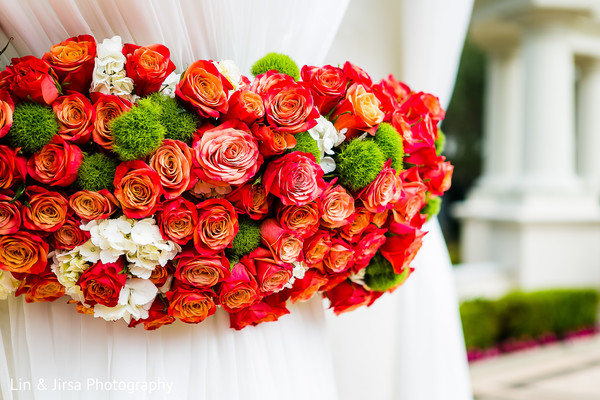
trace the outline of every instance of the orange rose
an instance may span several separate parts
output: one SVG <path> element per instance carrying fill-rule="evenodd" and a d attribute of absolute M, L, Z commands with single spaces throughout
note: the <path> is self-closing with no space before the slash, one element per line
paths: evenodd
<path fill-rule="evenodd" d="M 286 206 L 281 206 L 278 211 L 277 216 L 277 220 L 283 228 L 296 234 L 303 238 L 311 236 L 316 232 L 319 226 L 319 222 L 321 217 L 320 208 L 320 201 L 318 200 L 301 206 L 292 205 Z"/>
<path fill-rule="evenodd" d="M 12 273 L 20 273 L 39 274 L 45 270 L 48 262 L 47 257 L 49 246 L 41 237 L 30 233 L 21 231 L 13 234 L 0 236 L 0 269 L 8 271 Z"/>
<path fill-rule="evenodd" d="M 51 270 L 38 275 L 30 275 L 26 276 L 15 293 L 15 296 L 25 295 L 25 300 L 27 303 L 38 302 L 48 302 L 56 300 L 64 295 L 66 288 L 59 283 L 55 274 Z"/>
<path fill-rule="evenodd" d="M 317 124 L 316 120 L 319 116 L 318 110 L 314 106 L 314 102 L 312 96 L 305 83 L 290 82 L 282 81 L 270 87 L 262 96 L 265 104 L 266 116 L 268 123 L 281 131 L 293 133 L 297 133 L 309 130 Z"/>
<path fill-rule="evenodd" d="M 403 195 L 394 205 L 393 212 L 394 220 L 399 223 L 408 223 L 414 216 L 418 214 L 425 204 L 427 187 L 420 179 L 416 166 L 410 169 L 401 173 L 400 177 L 403 183 Z"/>
<path fill-rule="evenodd" d="M 118 116 L 131 109 L 132 105 L 130 102 L 117 96 L 104 94 L 96 92 L 89 94 L 94 102 L 93 106 L 96 114 L 96 116 L 92 133 L 93 141 L 106 150 L 112 150 L 113 146 L 113 137 L 110 128 L 110 121 L 111 121 Z"/>
<path fill-rule="evenodd" d="M 5 189 L 9 189 L 14 185 L 25 180 L 27 173 L 27 160 L 23 157 L 18 155 L 18 149 L 14 149 L 8 146 L 0 145 L 0 190 Z"/>
<path fill-rule="evenodd" d="M 164 192 L 164 196 L 166 200 L 177 198 L 184 192 L 192 188 L 198 179 L 191 179 L 191 172 L 193 160 L 192 152 L 191 148 L 181 141 L 166 139 L 152 155 L 149 160 L 149 166 L 159 174 Z"/>
<path fill-rule="evenodd" d="M 3 235 L 15 233 L 19 230 L 21 223 L 21 215 L 19 209 L 21 205 L 19 201 L 13 201 L 11 197 L 0 193 L 0 235 Z"/>
<path fill-rule="evenodd" d="M 44 232 L 53 232 L 57 230 L 66 222 L 68 214 L 68 202 L 60 193 L 47 190 L 38 186 L 29 186 L 26 191 L 29 197 L 29 206 L 22 206 L 21 211 L 23 218 L 23 226 L 28 229 Z"/>
<path fill-rule="evenodd" d="M 354 214 L 354 199 L 342 186 L 330 184 L 328 188 L 321 194 L 321 205 L 322 219 L 321 223 L 324 227 L 332 229 L 341 227 L 349 223 L 351 218 Z"/>
<path fill-rule="evenodd" d="M 43 59 L 51 65 L 64 89 L 83 93 L 88 91 L 91 85 L 96 53 L 96 43 L 93 37 L 89 35 L 82 35 L 70 38 L 58 44 L 52 46 L 49 52 L 44 54 Z"/>
<path fill-rule="evenodd" d="M 115 188 L 114 193 L 120 204 L 126 217 L 130 218 L 139 219 L 147 217 L 155 213 L 160 206 L 159 199 L 162 192 L 162 187 L 159 174 L 142 161 L 138 160 L 133 160 L 121 164 L 117 167 L 114 180 L 114 184 Z"/>
<path fill-rule="evenodd" d="M 59 122 L 59 130 L 58 134 L 66 140 L 72 142 L 79 144 L 87 143 L 91 137 L 92 131 L 94 127 L 95 111 L 90 102 L 83 94 L 75 92 L 68 92 L 68 95 L 59 97 L 53 102 L 52 106 L 53 110 L 57 117 Z"/>
<path fill-rule="evenodd" d="M 165 266 L 158 265 L 153 269 L 151 274 L 149 278 L 148 278 L 155 286 L 159 288 L 164 285 L 167 281 L 169 276 L 169 267 L 168 269 L 169 264 Z"/>
<path fill-rule="evenodd" d="M 308 301 L 323 285 L 327 283 L 328 279 L 325 275 L 315 268 L 312 268 L 307 271 L 302 279 L 296 279 L 290 292 L 290 300 L 293 304 L 297 301 Z"/>
<path fill-rule="evenodd" d="M 287 150 L 295 147 L 297 143 L 292 133 L 281 131 L 270 126 L 256 123 L 257 124 L 252 125 L 251 130 L 254 135 L 259 141 L 259 151 L 264 158 L 268 158 L 276 155 L 281 154 Z"/>
<path fill-rule="evenodd" d="M 223 76 L 212 62 L 203 60 L 198 60 L 190 65 L 183 74 L 180 81 L 176 87 L 175 93 L 177 97 L 194 108 L 200 116 L 207 117 L 219 118 L 220 114 L 226 113 L 228 109 L 228 93 L 233 87 L 227 78 Z"/>
<path fill-rule="evenodd" d="M 324 259 L 329 253 L 332 244 L 331 239 L 331 235 L 329 231 L 321 230 L 315 234 L 311 237 L 305 240 L 303 248 L 304 252 L 305 262 L 309 265 L 318 263 L 324 260 Z"/>
<path fill-rule="evenodd" d="M 193 237 L 194 232 L 198 219 L 196 207 L 193 203 L 180 197 L 169 201 L 164 202 L 156 217 L 158 225 L 164 238 L 171 240 L 177 244 L 184 245 Z"/>
<path fill-rule="evenodd" d="M 380 228 L 382 228 L 386 223 L 388 219 L 389 213 L 389 209 L 385 209 L 385 210 L 379 213 L 377 213 L 373 214 L 372 220 L 371 222 L 376 226 Z"/>
<path fill-rule="evenodd" d="M 208 288 L 214 286 L 218 283 L 229 277 L 230 273 L 228 261 L 223 254 L 218 254 L 211 256 L 201 256 L 189 250 L 178 255 L 176 259 L 176 264 L 175 279 L 186 285 L 192 286 L 198 288 Z"/>
<path fill-rule="evenodd" d="M 215 254 L 230 246 L 239 229 L 237 213 L 230 202 L 224 199 L 215 198 L 207 200 L 198 204 L 198 223 L 194 232 L 194 244 L 196 249 L 200 255 L 208 255 Z"/>
<path fill-rule="evenodd" d="M 363 207 L 357 207 L 353 217 L 352 222 L 342 227 L 340 231 L 340 236 L 349 242 L 353 242 L 358 239 L 361 234 L 371 223 L 372 217 L 373 219 L 373 214 Z"/>
<path fill-rule="evenodd" d="M 297 261 L 301 257 L 303 246 L 303 241 L 295 232 L 287 231 L 273 218 L 269 218 L 262 223 L 260 228 L 261 234 L 261 240 L 264 245 L 271 249 L 280 260 L 286 263 L 292 263 Z"/>
<path fill-rule="evenodd" d="M 0 90 L 0 138 L 6 135 L 9 131 L 12 125 L 13 120 L 14 104 L 8 92 L 4 90 Z"/>
<path fill-rule="evenodd" d="M 86 231 L 82 231 L 80 228 L 81 222 L 71 218 L 57 230 L 53 232 L 54 246 L 55 249 L 65 249 L 70 250 L 85 243 L 90 237 L 90 233 Z"/>
<path fill-rule="evenodd" d="M 324 265 L 328 271 L 335 273 L 343 272 L 349 269 L 353 264 L 355 252 L 351 245 L 340 239 L 333 239 L 331 248 L 329 254 L 324 260 Z"/>
<path fill-rule="evenodd" d="M 383 169 L 376 178 L 376 179 L 364 188 L 358 196 L 363 202 L 366 209 L 374 213 L 378 213 L 393 207 L 394 203 L 396 203 L 402 195 L 402 182 L 396 175 L 396 171 L 390 167 L 392 160 L 388 160 Z"/>
<path fill-rule="evenodd" d="M 84 190 L 76 192 L 69 197 L 69 205 L 80 218 L 87 221 L 99 219 L 105 219 L 114 214 L 117 209 L 117 201 L 113 195 L 106 189 L 103 189 L 98 192 Z"/>
<path fill-rule="evenodd" d="M 238 213 L 247 214 L 252 220 L 259 220 L 265 217 L 270 211 L 271 206 L 273 202 L 273 196 L 267 193 L 262 184 L 257 182 L 249 182 L 239 187 L 227 196 L 228 200 L 233 203 Z"/>
<path fill-rule="evenodd" d="M 238 90 L 232 94 L 228 101 L 229 103 L 227 114 L 221 119 L 223 122 L 232 119 L 238 119 L 245 123 L 246 125 L 251 126 L 254 122 L 263 118 L 265 114 L 265 108 L 261 97 L 257 93 L 247 90 Z"/>
<path fill-rule="evenodd" d="M 197 289 L 193 289 L 179 286 L 166 293 L 167 298 L 169 301 L 168 314 L 177 318 L 186 323 L 200 323 L 209 316 L 214 314 L 217 309 L 213 300 L 214 293 L 210 290 L 205 290 L 201 291 Z"/>
<path fill-rule="evenodd" d="M 246 255 L 239 263 L 235 265 L 231 271 L 231 275 L 223 282 L 220 288 L 218 296 L 219 302 L 225 310 L 231 313 L 254 304 L 259 301 L 261 297 L 259 293 L 259 289 L 255 279 L 249 272 L 244 263 L 254 264 Z"/>
<path fill-rule="evenodd" d="M 346 98 L 335 110 L 331 118 L 334 123 L 335 128 L 339 131 L 347 127 L 346 139 L 348 140 L 358 135 L 362 131 L 368 132 L 373 136 L 379 124 L 384 120 L 385 114 L 380 108 L 380 103 L 376 96 L 371 92 L 362 84 L 354 83 L 347 91 Z"/>
<path fill-rule="evenodd" d="M 273 257 L 271 251 L 261 247 L 257 247 L 249 256 L 255 262 L 257 280 L 260 290 L 263 295 L 267 295 L 282 290 L 292 277 L 292 272 L 293 268 L 290 264 L 280 261 Z"/>
<path fill-rule="evenodd" d="M 55 135 L 49 143 L 31 157 L 28 162 L 28 171 L 30 176 L 36 180 L 42 183 L 54 186 L 69 186 L 76 180 L 78 169 L 82 162 L 83 158 L 83 154 L 79 147 L 66 142 L 61 136 Z"/>
<path fill-rule="evenodd" d="M 159 44 L 155 44 L 147 46 L 138 46 L 127 42 L 123 47 L 122 53 L 126 56 L 127 60 L 125 67 L 128 77 L 133 79 L 135 86 L 135 93 L 140 96 L 146 96 L 159 90 L 166 77 L 174 71 L 176 67 L 170 59 L 170 51 L 166 46 Z"/>
<path fill-rule="evenodd" d="M 356 253 L 353 267 L 355 272 L 357 272 L 368 265 L 379 249 L 386 241 L 386 235 L 387 229 L 379 229 L 372 225 L 371 224 L 361 237 L 359 242 L 356 245 Z"/>

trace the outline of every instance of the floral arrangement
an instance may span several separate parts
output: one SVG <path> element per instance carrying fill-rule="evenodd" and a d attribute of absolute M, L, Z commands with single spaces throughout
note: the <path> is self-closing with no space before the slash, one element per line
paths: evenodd
<path fill-rule="evenodd" d="M 444 114 L 435 96 L 413 90 L 391 76 L 375 84 L 365 71 L 347 61 L 342 67 L 297 66 L 288 56 L 272 53 L 255 63 L 251 81 L 230 61 L 196 60 L 179 76 L 165 46 L 124 44 L 119 36 L 99 42 L 85 34 L 54 45 L 41 59 L 31 56 L 16 59 L 0 73 L 0 297 L 24 295 L 27 302 L 53 301 L 67 296 L 78 312 L 154 329 L 177 320 L 198 324 L 221 308 L 229 312 L 232 329 L 278 319 L 289 312 L 286 305 L 320 295 L 328 299 L 336 314 L 373 303 L 378 297 L 402 284 L 413 270 L 409 265 L 422 244 L 424 222 L 439 209 L 440 197 L 449 187 L 453 167 L 440 155 L 444 136 L 437 126 Z"/>

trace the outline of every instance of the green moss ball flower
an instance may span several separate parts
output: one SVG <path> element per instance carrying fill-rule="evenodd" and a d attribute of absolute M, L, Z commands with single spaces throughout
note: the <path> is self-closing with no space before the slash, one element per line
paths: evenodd
<path fill-rule="evenodd" d="M 293 152 L 298 151 L 306 153 L 312 153 L 315 157 L 316 164 L 320 163 L 321 157 L 321 152 L 318 146 L 317 141 L 312 138 L 308 132 L 302 132 L 295 135 L 294 137 L 296 140 L 296 146 L 289 151 Z"/>
<path fill-rule="evenodd" d="M 137 159 L 141 159 L 147 156 L 160 146 L 165 136 L 165 129 L 161 122 L 161 106 L 147 98 L 140 101 L 137 106 L 113 119 L 110 124 L 110 128 L 112 132 L 114 140 L 113 151 L 116 152 L 123 161 L 128 161 Z"/>
<path fill-rule="evenodd" d="M 245 216 L 240 215 L 238 220 L 239 230 L 232 243 L 232 247 L 227 250 L 227 255 L 231 258 L 238 259 L 258 248 L 261 242 L 260 227 L 260 223 Z"/>
<path fill-rule="evenodd" d="M 404 272 L 400 274 L 395 273 L 390 262 L 378 252 L 372 259 L 366 268 L 365 277 L 365 283 L 371 290 L 383 292 L 399 285 L 405 281 L 409 274 L 409 268 L 406 268 Z"/>
<path fill-rule="evenodd" d="M 7 138 L 11 146 L 22 149 L 26 154 L 32 154 L 43 148 L 47 144 L 51 141 L 52 137 L 58 132 L 59 128 L 58 121 L 52 109 L 52 108 L 36 103 L 21 103 L 16 105 L 13 114 L 13 123 Z"/>
<path fill-rule="evenodd" d="M 434 196 L 430 197 L 428 196 L 426 203 L 422 211 L 421 210 L 421 214 L 426 214 L 427 216 L 427 220 L 437 215 L 440 211 L 442 202 L 442 198 L 438 196 Z"/>
<path fill-rule="evenodd" d="M 115 160 L 101 153 L 96 153 L 89 155 L 85 155 L 83 160 L 78 170 L 77 180 L 76 182 L 81 189 L 91 191 L 98 191 L 102 189 L 113 190 L 113 182 L 118 162 Z"/>
<path fill-rule="evenodd" d="M 375 135 L 374 140 L 383 153 L 386 160 L 392 159 L 391 167 L 400 172 L 403 168 L 403 160 L 404 154 L 402 138 L 395 128 L 388 123 L 381 123 L 378 128 Z"/>
<path fill-rule="evenodd" d="M 160 122 L 165 129 L 165 138 L 185 142 L 190 142 L 193 138 L 195 132 L 200 124 L 200 120 L 197 115 L 188 111 L 180 105 L 176 99 L 164 96 L 157 92 L 148 97 L 152 102 L 159 105 L 161 109 L 160 114 Z"/>
<path fill-rule="evenodd" d="M 438 156 L 441 155 L 444 150 L 446 141 L 446 137 L 442 130 L 438 128 L 438 137 L 435 141 L 436 153 Z"/>
<path fill-rule="evenodd" d="M 357 191 L 365 187 L 375 179 L 383 168 L 386 159 L 383 153 L 375 141 L 371 140 L 361 140 L 355 139 L 342 148 L 338 157 L 337 163 L 337 170 L 340 176 L 340 183 L 345 187 L 353 191 Z"/>
<path fill-rule="evenodd" d="M 296 63 L 287 55 L 271 52 L 266 55 L 262 58 L 255 62 L 251 69 L 251 72 L 255 77 L 270 70 L 275 70 L 281 73 L 291 76 L 294 80 L 298 81 L 300 77 L 300 72 Z"/>

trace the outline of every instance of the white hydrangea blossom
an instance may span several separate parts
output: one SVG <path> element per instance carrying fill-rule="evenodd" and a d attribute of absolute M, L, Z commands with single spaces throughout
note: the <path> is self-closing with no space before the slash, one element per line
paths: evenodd
<path fill-rule="evenodd" d="M 234 92 L 244 86 L 242 78 L 242 74 L 238 66 L 231 60 L 222 60 L 213 63 L 217 68 L 220 73 L 226 77 L 233 86 Z"/>
<path fill-rule="evenodd" d="M 122 53 L 123 44 L 120 36 L 115 36 L 110 39 L 105 39 L 102 43 L 97 45 L 97 53 L 90 92 L 99 92 L 105 94 L 116 95 L 127 99 L 133 101 L 134 99 L 132 95 L 134 84 L 133 80 L 126 76 L 125 67 L 126 58 Z"/>
<path fill-rule="evenodd" d="M 368 288 L 368 287 L 365 282 L 366 268 L 363 268 L 356 273 L 352 273 L 349 277 L 349 278 L 352 282 L 360 285 L 366 288 Z"/>
<path fill-rule="evenodd" d="M 293 265 L 294 266 L 293 270 L 293 274 L 289 281 L 288 282 L 284 287 L 285 288 L 292 288 L 294 283 L 296 279 L 303 279 L 305 275 L 306 271 L 310 268 L 303 262 L 299 261 L 300 262 L 294 262 Z"/>
<path fill-rule="evenodd" d="M 181 74 L 173 72 L 169 75 L 168 75 L 162 84 L 160 91 L 162 95 L 166 97 L 175 98 L 175 91 L 176 87 L 180 80 Z"/>
<path fill-rule="evenodd" d="M 333 148 L 340 145 L 345 139 L 345 135 L 346 129 L 339 131 L 335 128 L 333 124 L 323 116 L 318 117 L 316 126 L 308 130 L 308 132 L 312 138 L 316 141 L 321 154 L 320 166 L 326 174 L 334 171 L 336 167 L 335 162 L 332 157 L 325 156 L 325 154 L 332 155 L 334 154 Z"/>
<path fill-rule="evenodd" d="M 86 261 L 77 248 L 69 251 L 63 251 L 57 250 L 53 257 L 53 264 L 51 265 L 51 269 L 57 277 L 57 281 L 65 287 L 65 293 L 75 300 L 84 303 L 84 297 L 80 287 L 76 284 L 82 273 L 92 265 Z"/>
<path fill-rule="evenodd" d="M 113 307 L 109 307 L 98 304 L 94 306 L 94 316 L 109 321 L 113 321 L 123 318 L 128 325 L 132 318 L 136 320 L 148 318 L 149 314 L 148 312 L 158 292 L 157 288 L 150 280 L 135 278 L 129 278 L 126 282 L 119 295 L 119 300 L 117 306 Z"/>
<path fill-rule="evenodd" d="M 8 296 L 15 292 L 19 286 L 20 282 L 14 278 L 10 272 L 0 270 L 0 300 L 4 300 L 8 298 Z"/>

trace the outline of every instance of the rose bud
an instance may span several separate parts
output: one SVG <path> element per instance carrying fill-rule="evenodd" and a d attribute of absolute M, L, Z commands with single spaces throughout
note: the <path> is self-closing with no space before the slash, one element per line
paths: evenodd
<path fill-rule="evenodd" d="M 228 104 L 227 100 L 229 91 L 234 88 L 227 78 L 220 73 L 215 65 L 211 61 L 198 60 L 191 64 L 183 74 L 179 83 L 177 84 L 175 92 L 176 96 L 196 110 L 200 116 L 208 118 L 210 117 L 217 118 L 222 114 L 226 113 L 228 109 Z"/>
<path fill-rule="evenodd" d="M 320 196 L 325 187 L 325 183 L 323 179 L 323 171 L 319 165 L 315 162 L 313 155 L 297 151 L 285 155 L 269 163 L 263 176 L 263 184 L 267 192 L 272 193 L 281 199 L 282 204 L 286 205 L 290 205 L 294 204 L 298 206 L 307 204 L 314 200 Z"/>
<path fill-rule="evenodd" d="M 280 302 L 277 296 L 269 296 L 262 300 L 262 301 L 234 313 L 230 313 L 230 327 L 237 330 L 241 330 L 247 326 L 255 326 L 263 322 L 269 322 L 278 320 L 278 318 L 286 314 L 289 314 L 289 310 L 285 306 L 285 302 Z"/>
<path fill-rule="evenodd" d="M 4 90 L 0 90 L 0 138 L 6 135 L 9 131 L 12 125 L 14 108 L 14 103 L 10 96 L 9 92 Z"/>
<path fill-rule="evenodd" d="M 64 295 L 66 288 L 59 283 L 55 274 L 51 270 L 47 270 L 40 274 L 30 275 L 26 276 L 15 293 L 15 296 L 25 295 L 25 300 L 27 303 L 38 302 L 50 302 L 56 300 Z"/>
<path fill-rule="evenodd" d="M 264 218 L 270 211 L 273 200 L 273 196 L 267 193 L 261 183 L 255 182 L 253 183 L 249 182 L 239 187 L 230 193 L 227 198 L 234 206 L 238 213 L 247 214 L 252 220 L 259 220 Z"/>
<path fill-rule="evenodd" d="M 329 280 L 324 274 L 317 269 L 311 268 L 306 271 L 304 277 L 301 279 L 296 279 L 290 292 L 290 300 L 293 304 L 297 301 L 306 301 L 316 294 L 323 285 Z"/>
<path fill-rule="evenodd" d="M 370 212 L 377 213 L 393 207 L 394 203 L 398 201 L 402 195 L 402 181 L 396 175 L 396 171 L 392 168 L 390 168 L 391 160 L 388 160 L 383 169 L 378 175 L 375 180 L 370 183 L 362 190 L 358 197 L 362 200 L 365 208 Z"/>
<path fill-rule="evenodd" d="M 348 90 L 345 98 L 338 106 L 330 118 L 334 123 L 335 128 L 339 131 L 343 129 L 349 129 L 346 133 L 346 139 L 349 140 L 359 135 L 362 130 L 374 136 L 379 124 L 384 120 L 385 114 L 380 109 L 380 103 L 376 96 L 363 85 L 355 83 Z"/>
<path fill-rule="evenodd" d="M 305 87 L 306 83 L 286 82 L 280 82 L 271 86 L 262 96 L 265 106 L 267 120 L 269 124 L 284 132 L 297 133 L 309 130 L 317 124 L 316 120 L 319 116 L 319 112 L 314 106 L 314 102 L 309 90 Z"/>
<path fill-rule="evenodd" d="M 277 260 L 277 259 L 269 250 L 259 247 L 248 256 L 253 259 L 255 264 L 257 275 L 257 281 L 260 290 L 263 295 L 267 295 L 276 292 L 281 291 L 291 278 L 293 269 L 292 265 Z"/>
<path fill-rule="evenodd" d="M 81 35 L 76 37 L 72 37 L 58 44 L 53 45 L 49 52 L 45 53 L 42 58 L 50 65 L 55 72 L 61 85 L 64 89 L 84 93 L 89 90 L 92 80 L 96 54 L 96 43 L 94 38 L 89 35 Z"/>
<path fill-rule="evenodd" d="M 69 205 L 74 212 L 82 219 L 87 221 L 99 219 L 105 219 L 114 214 L 118 207 L 118 201 L 107 189 L 103 189 L 97 192 L 83 190 L 76 192 L 69 197 Z"/>
<path fill-rule="evenodd" d="M 288 149 L 294 148 L 297 143 L 292 133 L 281 131 L 273 127 L 261 124 L 253 124 L 251 130 L 254 135 L 259 141 L 259 149 L 260 153 L 265 159 L 283 153 Z"/>
<path fill-rule="evenodd" d="M 202 256 L 190 250 L 186 250 L 177 256 L 174 265 L 176 266 L 175 279 L 186 285 L 201 288 L 209 288 L 224 280 L 230 276 L 229 263 L 223 254 L 208 255 Z"/>
<path fill-rule="evenodd" d="M 355 249 L 347 243 L 341 239 L 333 239 L 331 248 L 326 258 L 324 258 L 323 263 L 327 271 L 334 273 L 338 273 L 343 272 L 352 267 L 355 255 Z"/>
<path fill-rule="evenodd" d="M 308 66 L 306 65 L 302 67 L 301 74 L 302 80 L 308 83 L 313 98 L 316 106 L 322 115 L 327 115 L 344 96 L 346 92 L 347 79 L 343 71 L 339 68 L 328 65 L 321 67 Z"/>
<path fill-rule="evenodd" d="M 0 236 L 0 269 L 8 271 L 12 273 L 19 273 L 38 274 L 45 270 L 48 262 L 47 257 L 49 246 L 41 237 L 30 233 L 21 231 L 13 234 Z"/>
<path fill-rule="evenodd" d="M 136 320 L 132 319 L 128 326 L 133 327 L 143 323 L 145 330 L 155 330 L 163 326 L 171 324 L 176 320 L 173 316 L 168 315 L 165 304 L 157 297 L 152 304 L 148 312 L 148 318 Z"/>
<path fill-rule="evenodd" d="M 410 264 L 422 246 L 423 238 L 426 233 L 414 227 L 402 224 L 392 223 L 389 228 L 389 234 L 384 245 L 380 249 L 381 254 L 391 263 L 396 274 L 401 274 L 405 269 L 410 267 Z"/>
<path fill-rule="evenodd" d="M 333 180 L 321 195 L 321 210 L 322 216 L 321 225 L 326 228 L 334 229 L 345 225 L 350 222 L 355 210 L 354 205 L 354 199 L 341 185 L 335 185 Z"/>
<path fill-rule="evenodd" d="M 114 179 L 114 184 L 115 188 L 114 193 L 120 204 L 126 217 L 130 218 L 139 219 L 147 217 L 155 213 L 160 206 L 159 202 L 159 198 L 162 192 L 162 186 L 159 174 L 142 161 L 138 160 L 133 160 L 121 164 L 117 167 Z"/>
<path fill-rule="evenodd" d="M 180 197 L 163 203 L 161 209 L 157 212 L 156 217 L 157 223 L 161 231 L 163 237 L 176 243 L 182 245 L 187 244 L 189 240 L 193 238 L 194 232 L 198 219 L 198 214 L 195 205 L 191 202 Z"/>
<path fill-rule="evenodd" d="M 5 235 L 14 233 L 18 232 L 21 225 L 22 218 L 19 209 L 21 205 L 20 202 L 16 201 L 13 202 L 11 197 L 4 194 L 0 193 L 0 235 Z"/>
<path fill-rule="evenodd" d="M 29 206 L 22 206 L 21 211 L 23 222 L 23 226 L 28 229 L 44 232 L 53 232 L 60 228 L 65 223 L 68 216 L 68 202 L 60 193 L 48 190 L 38 186 L 29 186 L 25 192 L 29 197 Z"/>
<path fill-rule="evenodd" d="M 343 226 L 339 231 L 341 237 L 349 242 L 353 243 L 359 238 L 362 233 L 371 223 L 373 217 L 373 213 L 369 212 L 366 208 L 362 207 L 357 207 L 351 220 L 353 221 L 348 224 Z"/>
<path fill-rule="evenodd" d="M 52 234 L 55 249 L 63 249 L 70 250 L 85 243 L 90 237 L 90 233 L 87 231 L 82 231 L 80 228 L 81 222 L 72 218 L 69 218 L 64 225 L 63 225 Z"/>
<path fill-rule="evenodd" d="M 66 140 L 74 143 L 81 144 L 87 143 L 91 139 L 92 130 L 94 129 L 95 109 L 87 98 L 80 93 L 67 91 L 68 95 L 59 97 L 53 102 L 52 107 L 59 121 L 59 135 Z"/>
<path fill-rule="evenodd" d="M 250 127 L 255 122 L 262 119 L 265 114 L 265 110 L 262 98 L 257 93 L 247 90 L 238 90 L 232 94 L 228 101 L 229 105 L 227 113 L 221 119 L 222 122 L 234 119 L 240 120 Z"/>
<path fill-rule="evenodd" d="M 55 73 L 47 62 L 32 56 L 24 56 L 26 57 L 12 59 L 12 65 L 7 66 L 13 77 L 10 87 L 11 93 L 21 99 L 27 101 L 32 101 L 49 106 L 55 101 L 59 94 L 59 91 L 56 83 L 58 79 Z"/>
<path fill-rule="evenodd" d="M 166 293 L 169 303 L 168 314 L 186 323 L 199 323 L 203 321 L 209 316 L 215 314 L 216 308 L 213 298 L 215 293 L 211 290 L 201 290 L 189 288 L 182 286 L 175 286 L 172 290 Z"/>
<path fill-rule="evenodd" d="M 152 93 L 160 90 L 162 84 L 166 77 L 174 71 L 176 67 L 170 59 L 170 51 L 166 46 L 159 44 L 155 44 L 147 46 L 139 46 L 129 43 L 124 44 L 122 52 L 126 57 L 125 69 L 128 77 L 133 79 L 135 86 L 135 93 L 139 96 L 146 96 Z"/>
<path fill-rule="evenodd" d="M 69 186 L 76 180 L 78 169 L 81 164 L 84 156 L 78 146 L 66 142 L 61 136 L 55 135 L 51 141 L 29 159 L 27 167 L 29 175 L 34 179 L 42 183 L 54 186 Z"/>
<path fill-rule="evenodd" d="M 386 235 L 387 229 L 377 229 L 374 225 L 370 225 L 359 240 L 355 247 L 355 253 L 353 269 L 357 272 L 368 265 L 370 261 L 380 248 L 386 241 Z"/>
<path fill-rule="evenodd" d="M 319 230 L 312 236 L 304 241 L 304 246 L 303 246 L 305 262 L 310 265 L 323 261 L 328 255 L 332 244 L 331 239 L 331 235 L 329 231 Z"/>
<path fill-rule="evenodd" d="M 215 198 L 204 201 L 197 205 L 198 213 L 198 223 L 194 232 L 194 246 L 200 255 L 209 255 L 218 253 L 230 246 L 239 229 L 237 214 L 230 202 L 224 199 Z"/>
<path fill-rule="evenodd" d="M 285 263 L 292 263 L 296 261 L 301 257 L 303 245 L 303 240 L 294 232 L 283 229 L 279 223 L 273 218 L 271 218 L 264 221 L 261 225 L 260 230 L 262 243 L 273 251 L 278 258 Z"/>
<path fill-rule="evenodd" d="M 253 262 L 246 256 L 235 265 L 231 271 L 231 275 L 221 285 L 218 296 L 219 302 L 224 309 L 230 313 L 239 311 L 240 309 L 248 307 L 260 300 L 259 289 L 255 279 L 249 272 L 245 264 L 247 264 L 252 268 L 254 268 Z"/>
<path fill-rule="evenodd" d="M 371 293 L 361 286 L 348 280 L 344 280 L 333 288 L 327 291 L 326 294 L 331 303 L 330 308 L 332 308 L 335 314 L 338 315 L 345 312 L 351 311 L 363 305 L 370 305 L 372 301 L 372 297 Z"/>
<path fill-rule="evenodd" d="M 164 196 L 166 200 L 177 198 L 184 192 L 192 188 L 196 184 L 197 178 L 192 179 L 192 174 L 191 172 L 193 161 L 192 149 L 181 141 L 166 139 L 162 143 L 158 149 L 150 156 L 149 162 L 149 166 L 159 174 L 164 192 Z"/>
<path fill-rule="evenodd" d="M 97 92 L 92 92 L 90 95 L 94 103 L 93 105 L 96 116 L 94 123 L 92 134 L 93 141 L 101 147 L 107 150 L 112 150 L 113 146 L 113 136 L 109 126 L 111 121 L 118 116 L 131 109 L 132 105 L 130 102 L 115 95 L 108 95 Z"/>
<path fill-rule="evenodd" d="M 27 162 L 26 158 L 18 155 L 18 151 L 8 146 L 0 145 L 0 190 L 9 189 L 16 184 L 24 181 L 27 175 Z"/>
<path fill-rule="evenodd" d="M 127 274 L 123 272 L 124 263 L 123 258 L 119 258 L 115 263 L 106 263 L 98 262 L 91 267 L 84 271 L 77 281 L 77 285 L 81 287 L 86 303 L 91 306 L 99 304 L 109 307 L 115 307 L 118 303 L 120 293 L 125 284 L 127 278 Z"/>

